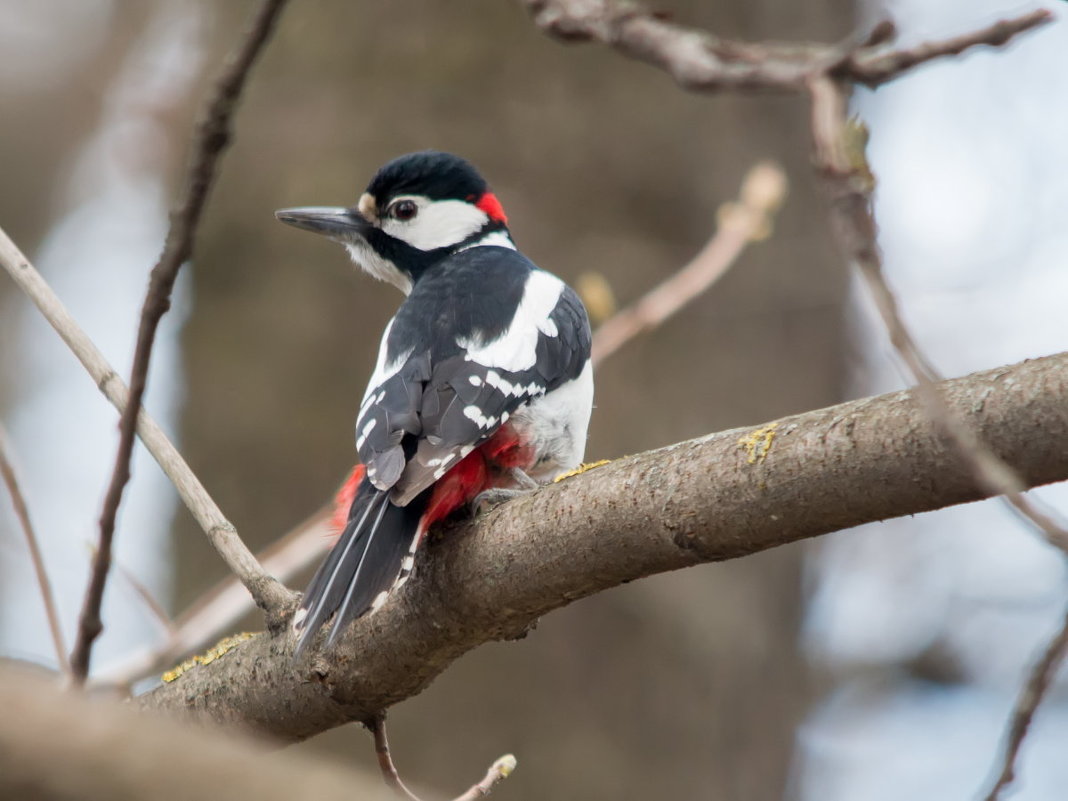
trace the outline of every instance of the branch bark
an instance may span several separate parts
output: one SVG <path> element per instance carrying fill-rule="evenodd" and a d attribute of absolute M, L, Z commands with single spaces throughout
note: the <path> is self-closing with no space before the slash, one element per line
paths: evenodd
<path fill-rule="evenodd" d="M 197 714 L 296 741 L 353 720 L 363 720 L 422 690 L 457 657 L 486 641 L 522 637 L 538 617 L 575 600 L 637 578 L 702 563 L 730 559 L 867 522 L 917 513 L 986 497 L 969 467 L 939 433 L 908 390 L 785 418 L 758 428 L 726 431 L 624 459 L 551 486 L 435 536 L 418 557 L 415 577 L 376 613 L 353 624 L 333 652 L 314 652 L 299 664 L 292 664 L 290 634 L 252 636 L 209 664 L 199 666 L 138 699 L 143 707 Z M 1031 486 L 1068 479 L 1068 352 L 941 383 L 947 403 Z"/>
<path fill-rule="evenodd" d="M 292 801 L 299 798 L 326 801 L 396 801 L 374 776 L 304 755 L 277 752 L 232 732 L 222 733 L 141 714 L 118 704 L 57 691 L 55 684 L 27 672 L 2 669 L 0 677 L 0 794 L 0 798 L 42 801 L 182 801 L 217 798 L 233 801 Z"/>
<path fill-rule="evenodd" d="M 678 25 L 637 3 L 612 0 L 520 0 L 540 28 L 553 37 L 570 42 L 598 41 L 625 55 L 650 64 L 669 73 L 680 86 L 688 90 L 706 92 L 733 90 L 801 91 L 813 75 L 833 73 L 836 78 L 875 87 L 899 77 L 917 65 L 940 58 L 957 55 L 977 45 L 1000 46 L 1021 33 L 1051 22 L 1054 15 L 1042 8 L 950 39 L 897 49 L 882 46 L 895 34 L 892 24 L 884 23 L 876 28 L 877 34 L 835 45 L 814 43 L 750 43 L 725 40 L 706 32 Z"/>

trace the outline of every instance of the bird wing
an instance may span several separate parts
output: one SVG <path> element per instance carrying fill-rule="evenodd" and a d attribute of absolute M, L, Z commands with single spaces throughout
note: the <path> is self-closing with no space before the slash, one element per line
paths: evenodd
<path fill-rule="evenodd" d="M 521 407 L 579 375 L 589 357 L 591 328 L 579 297 L 556 277 L 536 268 L 517 252 L 498 248 L 479 248 L 500 251 L 488 265 L 483 258 L 474 260 L 476 275 L 492 282 L 505 269 L 516 286 L 503 321 L 501 308 L 484 304 L 485 292 L 449 292 L 450 282 L 428 287 L 420 296 L 410 296 L 385 334 L 378 364 L 357 420 L 357 448 L 372 485 L 382 490 L 390 489 L 393 502 L 402 506 L 444 475 L 456 463 L 489 437 Z M 421 319 L 423 336 L 404 341 L 397 331 L 412 332 L 412 309 Z M 452 290 L 470 286 L 462 277 L 453 276 Z M 428 293 L 433 302 L 420 304 Z"/>

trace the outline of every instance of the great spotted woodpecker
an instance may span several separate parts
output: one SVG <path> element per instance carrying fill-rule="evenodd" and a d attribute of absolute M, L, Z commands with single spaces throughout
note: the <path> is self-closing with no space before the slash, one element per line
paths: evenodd
<path fill-rule="evenodd" d="M 502 206 L 473 166 L 455 155 L 425 150 L 397 158 L 380 169 L 353 208 L 292 208 L 276 212 L 281 221 L 340 241 L 363 270 L 398 287 L 407 296 L 382 335 L 377 361 L 356 420 L 356 447 L 360 461 L 339 494 L 340 537 L 306 589 L 293 624 L 298 636 L 295 655 L 304 651 L 331 614 L 336 616 L 326 645 L 331 646 L 352 620 L 379 607 L 411 574 L 416 550 L 430 525 L 481 496 L 532 487 L 578 466 L 583 456 L 593 396 L 589 322 L 583 304 L 572 289 L 516 251 Z"/>

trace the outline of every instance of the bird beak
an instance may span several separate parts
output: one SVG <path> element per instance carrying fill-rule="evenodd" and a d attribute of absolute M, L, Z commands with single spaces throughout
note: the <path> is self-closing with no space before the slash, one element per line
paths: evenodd
<path fill-rule="evenodd" d="M 274 213 L 279 220 L 300 229 L 309 231 L 344 241 L 351 241 L 355 235 L 364 239 L 369 230 L 375 226 L 356 209 L 336 207 L 303 207 L 278 210 Z"/>

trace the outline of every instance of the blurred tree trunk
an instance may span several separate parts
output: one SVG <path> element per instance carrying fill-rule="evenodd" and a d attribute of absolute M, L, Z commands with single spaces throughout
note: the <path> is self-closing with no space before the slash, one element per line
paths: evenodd
<path fill-rule="evenodd" d="M 613 457 L 712 431 L 828 404 L 837 399 L 843 271 L 830 245 L 810 177 L 803 100 L 774 97 L 700 97 L 679 92 L 663 75 L 597 47 L 568 48 L 543 38 L 516 5 L 497 1 L 357 3 L 325 0 L 291 7 L 238 118 L 237 140 L 209 209 L 195 269 L 196 307 L 185 333 L 189 385 L 182 447 L 246 539 L 262 546 L 295 523 L 330 495 L 354 456 L 352 425 L 382 327 L 401 299 L 394 289 L 353 273 L 341 248 L 277 225 L 272 210 L 287 205 L 352 203 L 377 166 L 399 153 L 431 146 L 468 156 L 484 171 L 505 204 L 519 245 L 538 263 L 572 281 L 586 271 L 601 272 L 625 303 L 681 266 L 713 231 L 717 205 L 732 199 L 747 168 L 761 157 L 782 160 L 792 180 L 792 191 L 772 239 L 749 252 L 712 295 L 613 358 L 600 370 L 589 458 Z M 585 601 L 546 619 L 525 642 L 481 648 L 447 673 L 430 691 L 394 710 L 392 730 L 396 758 L 415 785 L 456 789 L 503 751 L 516 751 L 521 767 L 504 791 L 513 799 L 668 798 L 772 799 L 784 795 L 796 728 L 809 699 L 806 669 L 796 647 L 801 600 L 799 547 L 641 582 Z M 730 2 L 669 4 L 679 19 L 739 39 L 836 39 L 852 28 L 849 2 Z M 189 601 L 224 570 L 202 536 L 185 519 L 178 524 L 180 604 Z M 328 743 L 372 765 L 370 738 L 353 727 L 305 746 Z M 239 9 L 220 9 L 219 31 L 236 30 Z"/>

